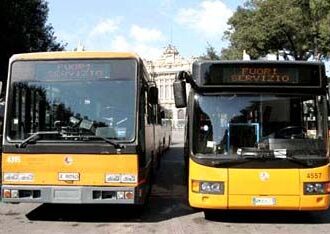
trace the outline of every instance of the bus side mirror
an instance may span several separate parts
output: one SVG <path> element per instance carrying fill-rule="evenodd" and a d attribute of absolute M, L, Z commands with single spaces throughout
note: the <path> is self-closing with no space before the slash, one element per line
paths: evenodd
<path fill-rule="evenodd" d="M 175 106 L 178 108 L 182 108 L 187 106 L 186 93 L 186 85 L 185 81 L 180 80 L 176 80 L 173 84 L 174 97 L 175 101 Z"/>
<path fill-rule="evenodd" d="M 154 105 L 158 104 L 158 91 L 157 87 L 150 87 L 149 90 L 148 100 L 149 102 L 150 103 Z"/>
<path fill-rule="evenodd" d="M 2 92 L 2 82 L 0 80 L 0 95 Z"/>

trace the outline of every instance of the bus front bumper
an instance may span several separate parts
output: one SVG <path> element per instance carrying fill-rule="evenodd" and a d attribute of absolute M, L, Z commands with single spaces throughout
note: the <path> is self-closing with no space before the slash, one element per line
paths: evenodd
<path fill-rule="evenodd" d="M 13 203 L 51 203 L 84 204 L 143 204 L 143 199 L 142 194 L 144 194 L 143 187 L 115 187 L 69 186 L 31 186 L 9 185 L 3 185 L 1 189 L 2 202 Z"/>
<path fill-rule="evenodd" d="M 330 197 L 328 194 L 320 195 L 312 195 L 308 196 L 300 195 L 295 196 L 275 195 L 262 196 L 256 195 L 224 195 L 204 194 L 190 193 L 189 196 L 189 205 L 195 208 L 210 209 L 216 209 L 251 210 L 303 210 L 308 211 L 327 210 L 329 207 L 329 201 Z"/>

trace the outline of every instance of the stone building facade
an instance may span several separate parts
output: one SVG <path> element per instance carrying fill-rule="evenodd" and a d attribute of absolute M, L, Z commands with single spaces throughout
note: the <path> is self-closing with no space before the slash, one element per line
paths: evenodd
<path fill-rule="evenodd" d="M 187 71 L 191 72 L 192 64 L 196 59 L 192 58 L 188 59 L 183 58 L 179 53 L 177 49 L 172 45 L 168 45 L 165 49 L 162 55 L 157 59 L 150 61 L 146 61 L 146 65 L 147 69 L 151 76 L 155 81 L 159 90 L 159 95 L 160 103 L 164 108 L 168 110 L 172 119 L 172 128 L 183 128 L 185 123 L 184 124 L 185 112 L 185 108 L 178 109 L 175 107 L 173 89 L 173 83 L 175 79 L 176 74 L 180 71 Z M 189 91 L 189 87 L 187 87 L 187 94 Z"/>

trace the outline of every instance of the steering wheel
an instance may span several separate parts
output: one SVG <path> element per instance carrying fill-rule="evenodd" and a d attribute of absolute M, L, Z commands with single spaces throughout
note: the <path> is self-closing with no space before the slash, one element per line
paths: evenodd
<path fill-rule="evenodd" d="M 305 127 L 299 126 L 288 126 L 286 127 L 281 129 L 276 132 L 275 137 L 275 138 L 292 139 L 304 139 L 306 136 L 307 131 Z"/>

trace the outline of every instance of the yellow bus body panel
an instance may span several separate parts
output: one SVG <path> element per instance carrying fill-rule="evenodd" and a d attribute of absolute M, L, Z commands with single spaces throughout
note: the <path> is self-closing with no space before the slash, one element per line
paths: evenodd
<path fill-rule="evenodd" d="M 225 209 L 229 206 L 227 204 L 228 198 L 226 191 L 224 195 L 204 194 L 200 193 L 192 192 L 192 180 L 203 181 L 228 181 L 228 170 L 224 168 L 217 168 L 209 167 L 195 163 L 191 158 L 188 166 L 190 166 L 189 171 L 189 181 L 188 185 L 189 191 L 189 203 L 192 207 L 201 208 Z M 228 185 L 229 184 L 225 183 L 225 191 L 229 190 L 228 189 Z"/>
<path fill-rule="evenodd" d="M 289 210 L 326 210 L 329 206 L 329 195 L 304 195 L 304 182 L 326 182 L 330 180 L 329 175 L 329 165 L 316 168 L 298 169 L 261 169 L 215 168 L 201 165 L 190 159 L 189 166 L 189 202 L 192 207 L 211 209 L 246 209 Z M 192 180 L 205 181 L 217 181 L 224 182 L 224 194 L 214 195 L 216 194 L 203 194 L 192 191 Z M 256 204 L 255 200 L 261 200 L 272 201 L 272 204 Z"/>
<path fill-rule="evenodd" d="M 229 176 L 229 182 L 228 180 L 229 187 L 228 191 L 229 195 L 266 195 L 270 194 L 275 195 L 286 195 L 290 196 L 299 195 L 300 191 L 299 170 L 297 169 L 232 169 L 228 168 Z"/>
<path fill-rule="evenodd" d="M 33 181 L 29 182 L 20 182 L 4 181 L 3 176 L 3 184 L 20 185 L 49 185 L 88 186 L 137 186 L 137 183 L 105 183 L 105 176 L 107 173 L 112 174 L 129 174 L 138 175 L 138 156 L 134 154 L 130 155 L 118 154 L 111 155 L 75 154 L 22 154 L 4 153 L 2 156 L 2 173 L 33 173 Z M 59 173 L 79 173 L 80 181 L 59 181 Z"/>

